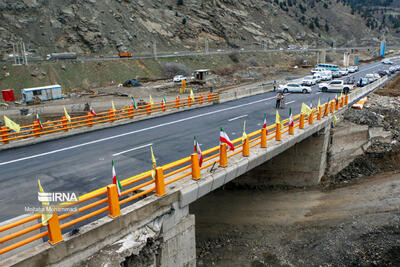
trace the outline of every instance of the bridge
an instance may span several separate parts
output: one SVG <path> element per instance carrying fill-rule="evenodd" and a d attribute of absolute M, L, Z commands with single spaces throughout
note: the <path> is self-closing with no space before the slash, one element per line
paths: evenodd
<path fill-rule="evenodd" d="M 63 209 L 77 207 L 75 212 L 54 213 L 47 226 L 42 225 L 38 214 L 3 223 L 0 227 L 0 266 L 26 266 L 93 264 L 100 258 L 106 259 L 112 265 L 120 264 L 139 254 L 149 237 L 159 242 L 157 255 L 151 255 L 149 259 L 154 265 L 167 266 L 194 266 L 196 258 L 195 247 L 195 220 L 194 215 L 189 214 L 189 205 L 198 199 L 235 179 L 244 180 L 255 185 L 286 185 L 305 186 L 318 184 L 326 169 L 326 156 L 330 141 L 330 131 L 336 120 L 352 103 L 382 85 L 388 78 L 383 78 L 365 87 L 357 89 L 349 95 L 341 96 L 337 101 L 333 100 L 328 101 L 315 108 L 308 114 L 301 113 L 293 117 L 294 124 L 290 125 L 288 119 L 257 130 L 247 134 L 246 139 L 238 138 L 233 141 L 235 151 L 228 151 L 226 143 L 204 151 L 204 164 L 200 167 L 197 152 L 182 159 L 156 168 L 152 179 L 152 169 L 123 181 L 121 197 L 118 197 L 117 188 L 112 184 L 81 196 L 76 203 L 64 205 Z M 230 94 L 219 98 L 235 97 Z"/>

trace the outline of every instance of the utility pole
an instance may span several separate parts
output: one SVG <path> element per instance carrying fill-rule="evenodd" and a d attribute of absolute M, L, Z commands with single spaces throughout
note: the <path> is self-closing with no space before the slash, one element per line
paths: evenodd
<path fill-rule="evenodd" d="M 12 43 L 13 47 L 13 52 L 14 64 L 16 65 L 17 64 L 16 53 L 15 43 L 14 42 Z"/>
<path fill-rule="evenodd" d="M 22 38 L 21 40 L 22 46 L 23 49 L 22 49 L 24 61 L 25 61 L 25 65 L 28 65 L 27 57 L 26 54 L 25 49 L 25 45 L 22 41 Z"/>
<path fill-rule="evenodd" d="M 209 46 L 208 39 L 205 39 L 205 54 L 208 54 L 209 52 Z"/>

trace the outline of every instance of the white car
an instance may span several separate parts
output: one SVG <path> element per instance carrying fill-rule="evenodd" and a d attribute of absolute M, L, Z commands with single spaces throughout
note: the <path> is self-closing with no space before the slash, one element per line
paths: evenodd
<path fill-rule="evenodd" d="M 332 79 L 332 72 L 330 71 L 325 71 L 323 72 L 318 73 L 322 76 L 321 77 L 322 81 L 328 81 Z"/>
<path fill-rule="evenodd" d="M 322 77 L 319 72 L 315 73 L 313 76 L 316 80 L 317 84 L 318 83 L 322 81 Z"/>
<path fill-rule="evenodd" d="M 314 74 L 319 72 L 323 72 L 327 70 L 324 68 L 315 68 L 311 70 L 311 73 Z"/>
<path fill-rule="evenodd" d="M 308 76 L 304 77 L 301 83 L 301 85 L 306 86 L 311 86 L 316 84 L 317 83 L 317 79 L 313 76 Z"/>
<path fill-rule="evenodd" d="M 355 66 L 352 66 L 348 68 L 348 72 L 351 73 L 355 73 L 357 70 Z"/>
<path fill-rule="evenodd" d="M 350 92 L 350 91 L 354 89 L 354 85 L 345 83 L 345 81 L 341 80 L 334 80 L 327 83 L 321 83 L 319 86 L 319 90 L 323 92 L 342 92 L 346 94 Z"/>
<path fill-rule="evenodd" d="M 378 79 L 374 73 L 368 73 L 370 74 L 366 74 L 365 78 L 369 79 L 370 82 L 376 81 Z"/>
<path fill-rule="evenodd" d="M 178 75 L 173 78 L 173 82 L 181 82 L 182 80 L 186 80 L 188 79 L 184 76 L 182 75 Z"/>
<path fill-rule="evenodd" d="M 298 93 L 310 93 L 312 92 L 311 87 L 307 87 L 300 85 L 302 84 L 296 83 L 289 83 L 285 85 L 280 85 L 278 92 L 289 93 L 289 92 Z"/>
<path fill-rule="evenodd" d="M 393 62 L 388 59 L 385 59 L 380 62 L 383 64 L 393 65 Z"/>
<path fill-rule="evenodd" d="M 345 76 L 349 74 L 347 73 L 349 73 L 347 69 L 340 69 L 339 72 L 342 76 Z"/>

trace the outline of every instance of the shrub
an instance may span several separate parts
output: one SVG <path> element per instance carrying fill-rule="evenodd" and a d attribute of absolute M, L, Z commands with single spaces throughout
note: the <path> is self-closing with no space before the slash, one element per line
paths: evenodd
<path fill-rule="evenodd" d="M 251 66 L 259 66 L 258 62 L 256 58 L 253 57 L 249 59 L 248 62 Z"/>
<path fill-rule="evenodd" d="M 229 58 L 235 63 L 239 63 L 240 61 L 240 57 L 239 53 L 235 51 L 236 52 L 233 52 L 229 54 Z"/>
<path fill-rule="evenodd" d="M 193 72 L 183 64 L 179 63 L 177 63 L 171 62 L 173 63 L 168 63 L 164 64 L 163 69 L 163 73 L 165 77 L 170 78 L 174 77 L 176 75 L 184 75 L 186 76 L 191 74 Z"/>

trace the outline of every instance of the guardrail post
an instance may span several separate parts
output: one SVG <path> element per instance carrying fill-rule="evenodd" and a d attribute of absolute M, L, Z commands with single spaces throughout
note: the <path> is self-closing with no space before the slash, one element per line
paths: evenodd
<path fill-rule="evenodd" d="M 109 213 L 109 215 L 112 219 L 121 215 L 120 208 L 118 192 L 116 184 L 111 184 L 107 186 L 108 201 Z"/>
<path fill-rule="evenodd" d="M 334 111 L 334 107 L 335 103 L 334 102 L 336 101 L 331 101 L 330 106 L 330 113 L 333 113 Z"/>
<path fill-rule="evenodd" d="M 275 137 L 276 141 L 281 141 L 281 125 L 280 123 L 276 123 L 276 130 Z"/>
<path fill-rule="evenodd" d="M 48 242 L 52 245 L 54 245 L 62 241 L 63 241 L 60 225 L 57 213 L 53 213 L 53 215 L 49 221 L 48 222 L 47 228 L 48 230 L 48 235 L 49 239 Z"/>
<path fill-rule="evenodd" d="M 162 111 L 165 112 L 166 111 L 166 107 L 164 101 L 161 101 L 161 103 Z"/>
<path fill-rule="evenodd" d="M 227 155 L 227 144 L 223 143 L 221 144 L 220 145 L 220 165 L 218 166 L 222 167 L 226 167 L 228 166 Z"/>
<path fill-rule="evenodd" d="M 149 115 L 151 114 L 151 104 L 149 103 L 147 103 L 146 108 L 148 116 Z"/>
<path fill-rule="evenodd" d="M 62 127 L 65 132 L 68 131 L 68 121 L 66 117 L 64 115 L 62 118 Z"/>
<path fill-rule="evenodd" d="M 129 106 L 128 109 L 129 118 L 132 119 L 133 119 L 134 114 L 133 111 L 133 106 Z"/>
<path fill-rule="evenodd" d="M 329 104 L 327 103 L 325 104 L 324 117 L 328 115 L 329 108 Z"/>
<path fill-rule="evenodd" d="M 267 146 L 267 130 L 266 128 L 262 128 L 261 131 L 261 148 L 266 148 Z"/>
<path fill-rule="evenodd" d="M 300 129 L 304 129 L 304 122 L 305 118 L 304 120 L 304 115 L 302 112 L 300 115 L 300 120 L 299 127 Z"/>
<path fill-rule="evenodd" d="M 339 110 L 339 101 L 340 101 L 338 98 L 335 104 L 335 110 Z"/>
<path fill-rule="evenodd" d="M 179 109 L 179 104 L 180 98 L 178 97 L 176 97 L 176 109 Z"/>
<path fill-rule="evenodd" d="M 188 104 L 189 108 L 191 105 L 191 101 L 192 101 L 190 96 L 188 96 Z"/>
<path fill-rule="evenodd" d="M 320 105 L 318 108 L 317 120 L 321 120 L 322 116 L 322 108 Z"/>
<path fill-rule="evenodd" d="M 114 118 L 115 112 L 113 109 L 110 109 L 109 112 L 109 120 L 110 122 L 114 122 Z"/>
<path fill-rule="evenodd" d="M 293 135 L 294 133 L 294 122 L 293 124 L 289 124 L 289 132 L 288 130 L 289 134 L 289 135 Z"/>
<path fill-rule="evenodd" d="M 311 126 L 313 123 L 314 112 L 313 109 L 309 115 L 308 121 Z"/>
<path fill-rule="evenodd" d="M 344 103 L 347 107 L 348 103 L 348 94 L 346 94 L 345 97 L 345 103 Z"/>
<path fill-rule="evenodd" d="M 93 123 L 92 125 L 92 116 L 93 116 L 89 111 L 87 114 L 87 118 L 88 122 L 87 123 L 89 127 L 92 127 Z"/>
<path fill-rule="evenodd" d="M 4 135 L 2 137 L 2 142 L 5 144 L 9 143 L 8 134 L 8 132 L 7 127 L 3 126 L 0 129 L 0 135 Z"/>
<path fill-rule="evenodd" d="M 211 103 L 212 101 L 212 95 L 211 91 L 208 95 L 208 102 Z"/>
<path fill-rule="evenodd" d="M 242 154 L 243 157 L 248 157 L 249 155 L 249 137 L 247 137 L 244 141 L 243 145 Z"/>
<path fill-rule="evenodd" d="M 344 99 L 343 95 L 340 99 L 340 108 L 343 108 L 344 106 Z"/>
<path fill-rule="evenodd" d="M 203 102 L 203 96 L 204 95 L 200 94 L 199 99 L 199 104 L 202 104 Z"/>
<path fill-rule="evenodd" d="M 162 196 L 166 194 L 164 179 L 163 168 L 161 167 L 156 167 L 155 185 L 156 193 L 157 196 Z"/>
<path fill-rule="evenodd" d="M 34 130 L 33 131 L 35 135 L 35 137 L 40 137 L 40 127 L 38 122 L 36 121 L 34 121 L 33 124 L 34 127 L 33 128 Z"/>
<path fill-rule="evenodd" d="M 193 180 L 197 180 L 201 178 L 199 162 L 198 154 L 197 153 L 193 153 L 192 155 L 191 153 L 191 160 L 192 174 L 192 178 Z"/>

